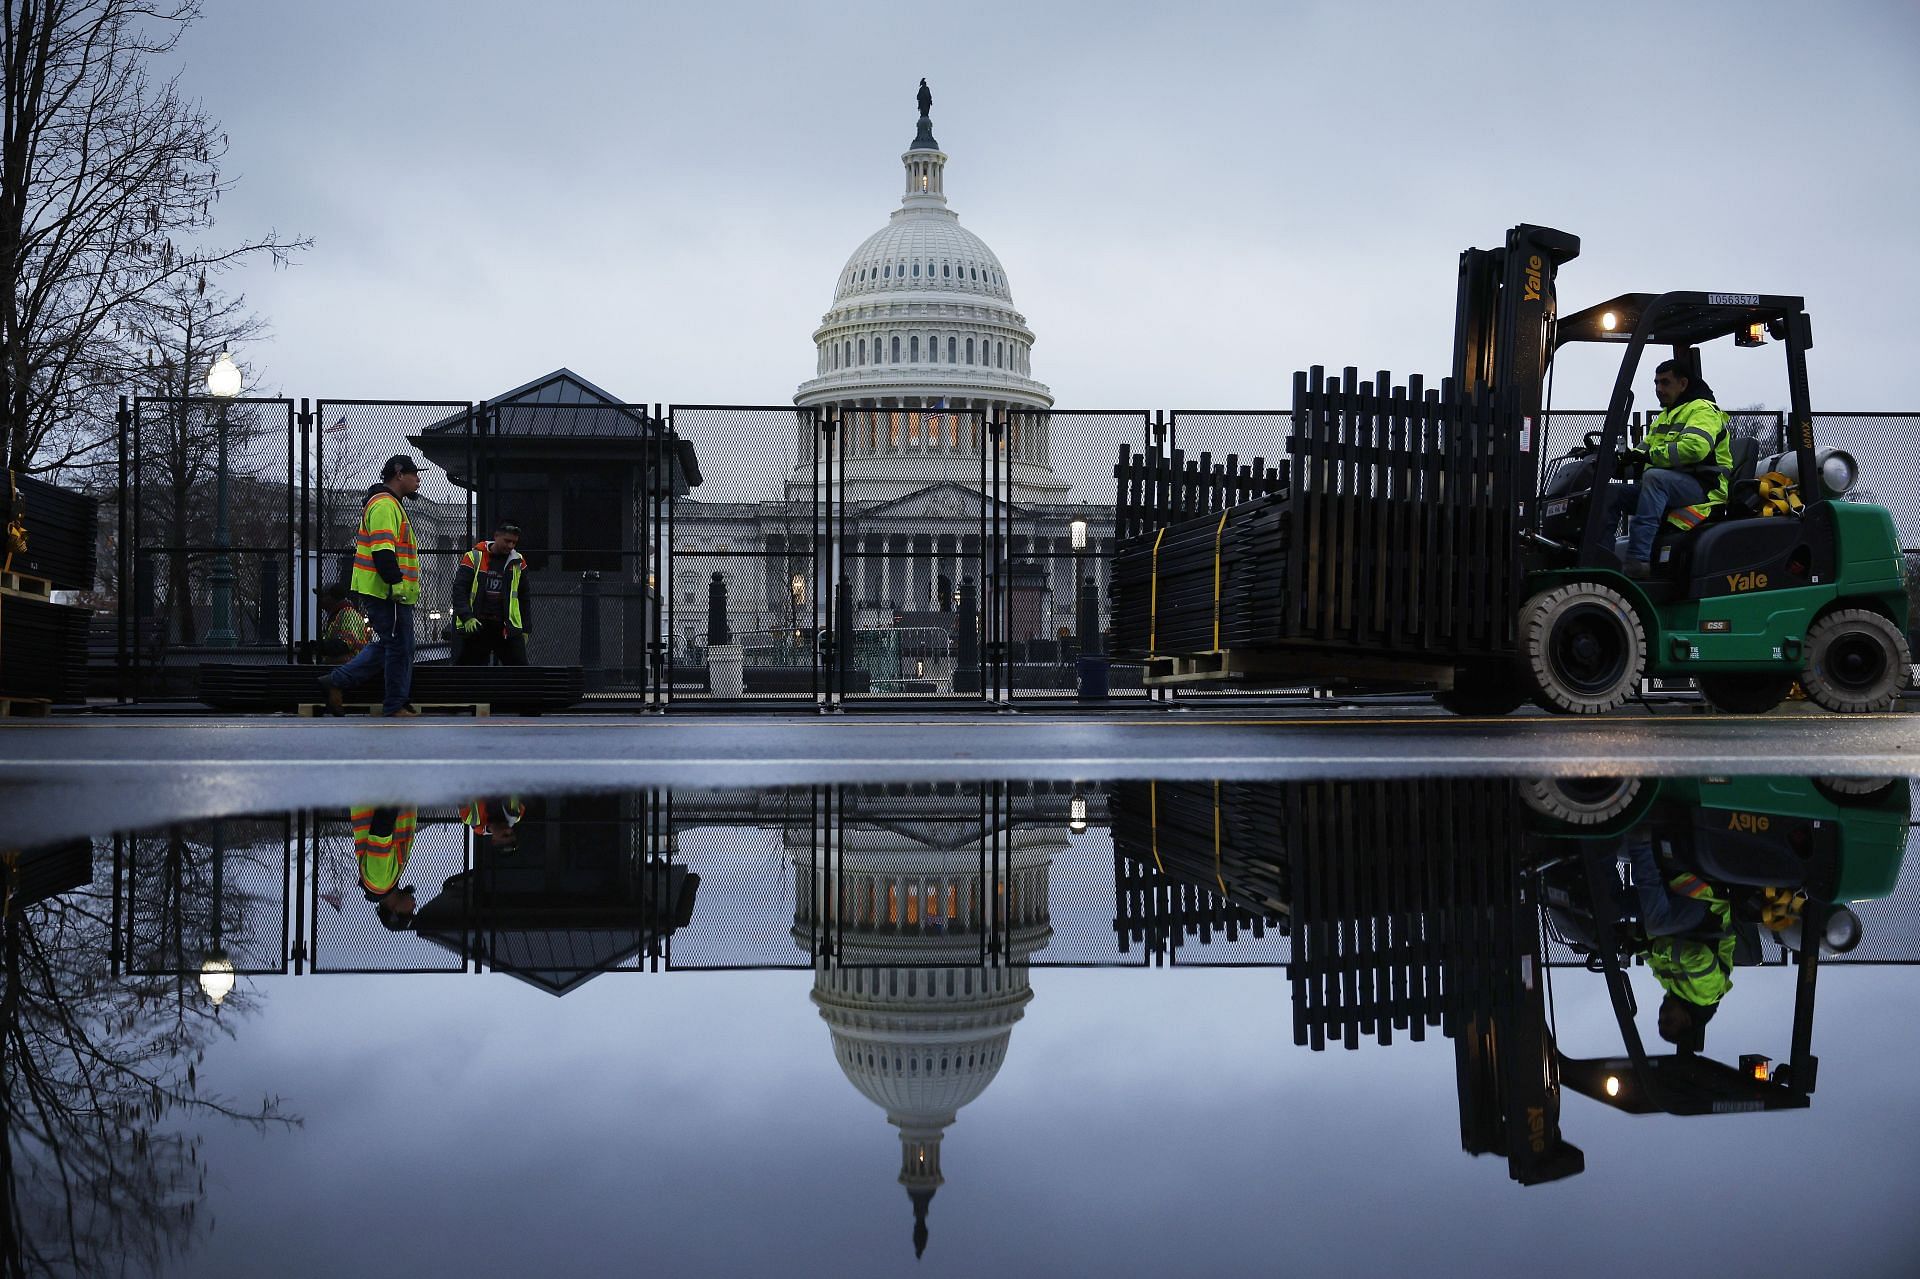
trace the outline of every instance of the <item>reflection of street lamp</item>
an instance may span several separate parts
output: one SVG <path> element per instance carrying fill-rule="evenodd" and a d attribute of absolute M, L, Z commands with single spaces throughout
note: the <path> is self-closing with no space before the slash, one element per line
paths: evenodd
<path fill-rule="evenodd" d="M 222 945 L 224 844 L 224 826 L 216 823 L 213 840 L 212 943 L 207 957 L 202 965 L 199 980 L 203 992 L 217 1010 L 235 985 L 235 970 Z"/>
<path fill-rule="evenodd" d="M 230 402 L 241 390 L 243 375 L 224 349 L 205 377 L 207 390 L 219 403 L 215 543 L 218 551 L 211 571 L 212 620 L 205 642 L 212 647 L 231 648 L 237 645 L 237 635 L 233 628 L 232 603 L 234 576 L 230 555 L 228 452 L 228 411 Z"/>
<path fill-rule="evenodd" d="M 1070 813 L 1068 825 L 1070 832 L 1077 834 L 1083 833 L 1088 829 L 1087 812 L 1087 800 L 1083 794 L 1075 793 L 1070 800 Z"/>
<path fill-rule="evenodd" d="M 225 952 L 216 948 L 202 964 L 199 979 L 201 989 L 216 1010 L 235 986 L 235 968 Z"/>

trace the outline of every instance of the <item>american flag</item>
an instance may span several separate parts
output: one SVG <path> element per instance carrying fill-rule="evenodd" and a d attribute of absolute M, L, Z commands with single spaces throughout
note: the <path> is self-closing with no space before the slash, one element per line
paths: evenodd
<path fill-rule="evenodd" d="M 343 416 L 338 420 L 326 428 L 326 433 L 331 434 L 338 434 L 350 430 L 350 425 L 347 419 Z"/>

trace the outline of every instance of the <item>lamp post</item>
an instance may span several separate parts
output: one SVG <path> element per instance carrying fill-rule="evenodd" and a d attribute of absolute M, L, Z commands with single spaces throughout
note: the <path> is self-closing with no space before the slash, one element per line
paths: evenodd
<path fill-rule="evenodd" d="M 242 375 L 229 352 L 223 350 L 208 372 L 206 382 L 208 392 L 219 402 L 215 542 L 217 550 L 210 578 L 212 597 L 212 620 L 205 641 L 209 647 L 231 648 L 236 646 L 238 637 L 233 628 L 232 603 L 234 576 L 230 553 L 228 450 L 228 414 L 230 402 L 241 391 Z"/>
<path fill-rule="evenodd" d="M 1086 652 L 1086 611 L 1082 605 L 1082 557 L 1088 542 L 1088 522 L 1083 519 L 1076 519 L 1070 522 L 1070 538 L 1073 555 L 1073 590 L 1072 597 L 1075 609 L 1075 638 L 1081 654 Z"/>
<path fill-rule="evenodd" d="M 790 597 L 789 630 L 792 634 L 796 652 L 799 646 L 800 630 L 797 612 L 805 600 L 806 583 L 804 575 L 795 572 L 790 579 Z"/>
<path fill-rule="evenodd" d="M 1084 793 L 1076 792 L 1070 799 L 1069 822 L 1069 831 L 1076 834 L 1084 833 L 1088 827 L 1087 815 L 1088 807 Z"/>

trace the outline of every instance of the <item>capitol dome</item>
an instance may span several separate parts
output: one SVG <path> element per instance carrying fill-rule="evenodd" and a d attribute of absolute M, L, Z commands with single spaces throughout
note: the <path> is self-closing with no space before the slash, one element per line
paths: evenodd
<path fill-rule="evenodd" d="M 1036 336 L 1016 306 L 1003 264 L 982 239 L 962 226 L 944 194 L 945 155 L 932 135 L 931 100 L 923 81 L 917 134 L 902 159 L 907 183 L 898 209 L 850 255 L 836 281 L 832 305 L 814 332 L 816 371 L 794 394 L 799 407 L 837 407 L 847 425 L 845 482 L 854 501 L 886 501 L 942 481 L 978 487 L 980 420 L 1009 419 L 1008 460 L 1016 497 L 1046 501 L 1067 491 L 1050 469 L 1050 388 L 1032 377 L 1031 353 Z M 812 486 L 810 443 L 803 437 L 790 497 Z"/>

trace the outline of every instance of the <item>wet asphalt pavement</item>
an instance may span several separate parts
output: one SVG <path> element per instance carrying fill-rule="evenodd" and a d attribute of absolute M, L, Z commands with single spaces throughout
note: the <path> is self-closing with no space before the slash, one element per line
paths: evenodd
<path fill-rule="evenodd" d="M 1585 720 L 1529 715 L 1497 719 L 1465 719 L 1401 708 L 1329 709 L 1297 713 L 1151 712 L 1093 717 L 1043 713 L 906 716 L 552 716 L 533 719 L 304 720 L 292 717 L 87 717 L 0 721 L 0 847 L 220 815 L 359 803 L 444 804 L 480 793 L 855 782 L 1003 779 L 1255 779 L 1433 774 L 1920 774 L 1920 716 L 1905 713 L 1847 718 L 1808 712 L 1732 718 L 1678 708 Z"/>

